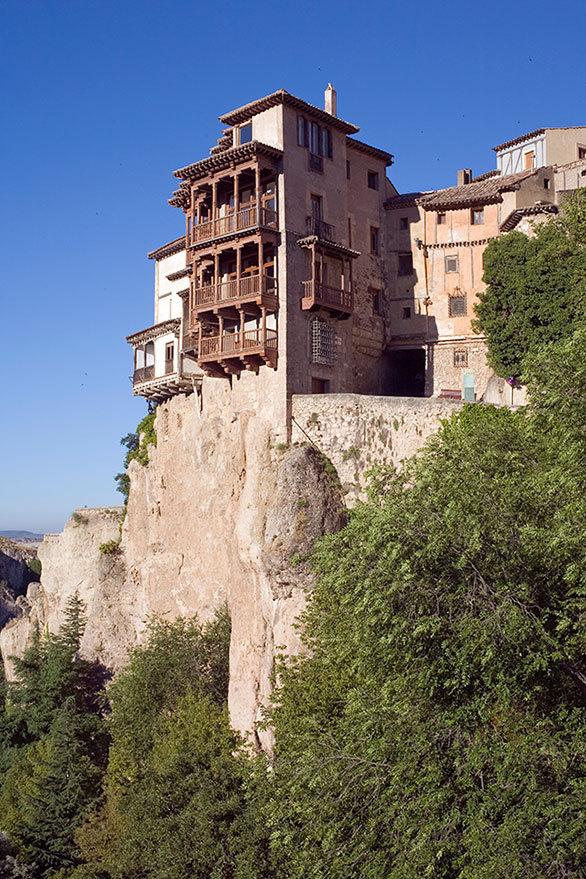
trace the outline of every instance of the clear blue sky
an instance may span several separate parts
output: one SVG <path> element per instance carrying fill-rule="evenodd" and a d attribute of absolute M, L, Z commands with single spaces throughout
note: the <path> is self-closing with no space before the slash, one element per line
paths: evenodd
<path fill-rule="evenodd" d="M 2 102 L 2 398 L 0 440 L 0 529 L 60 530 L 72 508 L 120 502 L 113 480 L 121 461 L 120 437 L 133 429 L 146 410 L 145 402 L 130 395 L 131 351 L 124 336 L 153 323 L 153 267 L 145 253 L 184 232 L 183 214 L 166 204 L 175 183 L 170 171 L 205 156 L 219 134 L 218 115 L 282 87 L 319 106 L 328 80 L 338 89 L 338 115 L 361 126 L 359 137 L 396 155 L 389 175 L 400 191 L 453 185 L 457 168 L 471 166 L 476 174 L 494 167 L 493 145 L 538 127 L 586 124 L 585 51 L 586 15 L 584 1 L 537 2 L 371 2 L 188 2 L 184 0 L 3 0 L 0 11 L 0 55 Z"/>

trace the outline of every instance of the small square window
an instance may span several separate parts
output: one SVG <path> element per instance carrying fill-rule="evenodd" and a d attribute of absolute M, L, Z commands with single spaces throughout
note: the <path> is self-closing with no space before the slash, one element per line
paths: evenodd
<path fill-rule="evenodd" d="M 407 230 L 409 227 L 409 222 L 408 217 L 401 217 L 399 221 L 399 229 L 402 230 Z"/>
<path fill-rule="evenodd" d="M 382 316 L 382 292 L 380 289 L 370 288 L 370 292 L 372 299 L 372 303 L 373 315 Z"/>
<path fill-rule="evenodd" d="M 445 269 L 446 273 L 453 273 L 459 271 L 459 258 L 457 255 L 445 256 Z"/>
<path fill-rule="evenodd" d="M 441 225 L 446 224 L 446 213 L 444 212 L 438 212 L 437 215 L 437 225 Z"/>
<path fill-rule="evenodd" d="M 532 149 L 524 154 L 524 170 L 530 170 L 534 167 L 535 153 Z"/>
<path fill-rule="evenodd" d="M 239 143 L 242 145 L 248 143 L 252 141 L 252 123 L 248 123 L 239 127 Z"/>
<path fill-rule="evenodd" d="M 480 225 L 484 224 L 484 211 L 483 207 L 478 209 L 472 209 L 471 214 L 471 219 L 472 225 Z"/>
<path fill-rule="evenodd" d="M 463 316 L 467 314 L 467 307 L 466 296 L 462 295 L 453 295 L 449 297 L 449 316 Z"/>
<path fill-rule="evenodd" d="M 379 228 L 370 226 L 370 234 L 371 254 L 379 256 L 380 251 Z"/>
<path fill-rule="evenodd" d="M 311 394 L 322 394 L 329 393 L 330 381 L 326 379 L 316 378 L 318 377 L 311 377 Z"/>
<path fill-rule="evenodd" d="M 374 190 L 379 190 L 379 176 L 378 172 L 368 171 L 367 179 L 368 181 L 368 187 Z"/>
<path fill-rule="evenodd" d="M 468 352 L 465 350 L 454 350 L 453 355 L 453 364 L 455 368 L 464 368 L 468 366 Z"/>
<path fill-rule="evenodd" d="M 412 311 L 410 306 L 407 306 L 402 308 L 402 319 L 410 319 L 412 315 Z"/>
<path fill-rule="evenodd" d="M 411 275 L 413 272 L 413 259 L 411 253 L 398 254 L 398 273 L 400 276 Z"/>

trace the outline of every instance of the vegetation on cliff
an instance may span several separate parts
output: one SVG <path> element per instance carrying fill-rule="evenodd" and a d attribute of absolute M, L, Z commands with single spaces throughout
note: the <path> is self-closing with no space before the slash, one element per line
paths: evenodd
<path fill-rule="evenodd" d="M 528 237 L 517 230 L 490 241 L 484 253 L 484 280 L 487 286 L 479 296 L 476 312 L 475 328 L 486 335 L 490 364 L 499 375 L 521 377 L 525 356 L 545 344 L 570 337 L 582 319 L 583 304 L 586 299 L 586 190 L 579 190 L 566 199 L 562 218 L 538 226 L 535 237 Z"/>
<path fill-rule="evenodd" d="M 145 467 L 149 459 L 148 445 L 156 445 L 157 441 L 154 423 L 155 425 L 156 411 L 146 415 L 139 423 L 135 432 L 128 434 L 120 440 L 120 444 L 126 447 L 127 451 L 123 461 L 124 470 L 114 477 L 119 492 L 123 495 L 125 503 L 127 504 L 130 487 L 130 481 L 127 471 L 131 461 L 135 460 Z"/>

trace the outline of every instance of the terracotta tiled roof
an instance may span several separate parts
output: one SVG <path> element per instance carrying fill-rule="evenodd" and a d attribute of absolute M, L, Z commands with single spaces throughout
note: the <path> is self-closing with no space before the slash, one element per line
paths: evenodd
<path fill-rule="evenodd" d="M 127 342 L 131 344 L 136 344 L 151 340 L 170 332 L 178 332 L 181 324 L 181 318 L 172 318 L 137 332 L 126 337 Z"/>
<path fill-rule="evenodd" d="M 484 173 L 473 178 L 471 182 L 477 182 L 493 177 L 501 175 L 501 170 L 495 169 Z"/>
<path fill-rule="evenodd" d="M 426 194 L 419 191 L 417 192 L 412 192 L 398 195 L 394 197 L 387 199 L 384 205 L 386 210 L 390 210 L 398 208 L 418 206 L 418 200 Z"/>
<path fill-rule="evenodd" d="M 153 251 L 148 253 L 148 258 L 151 259 L 160 260 L 180 251 L 185 249 L 185 235 L 168 243 Z"/>
<path fill-rule="evenodd" d="M 501 150 L 517 144 L 531 139 L 551 130 L 553 131 L 562 130 L 578 130 L 586 127 L 586 126 L 559 126 L 557 127 L 541 128 L 520 136 L 497 146 L 493 147 L 493 150 L 497 152 Z"/>
<path fill-rule="evenodd" d="M 521 182 L 535 174 L 536 170 L 532 169 L 520 173 L 502 176 L 488 177 L 484 179 L 461 186 L 452 187 L 427 194 L 423 194 L 417 201 L 425 210 L 437 210 L 493 203 L 501 201 L 501 193 L 510 190 L 516 189 Z"/>
<path fill-rule="evenodd" d="M 346 145 L 351 148 L 385 162 L 385 166 L 393 164 L 394 155 L 393 155 L 356 139 L 348 137 L 346 139 Z"/>
<path fill-rule="evenodd" d="M 553 214 L 558 213 L 558 206 L 554 204 L 546 203 L 544 204 L 537 204 L 528 207 L 517 209 L 511 212 L 501 225 L 500 229 L 503 233 L 512 230 L 519 222 L 523 217 L 530 216 L 534 216 L 545 213 L 549 213 Z"/>
<path fill-rule="evenodd" d="M 332 128 L 339 130 L 347 134 L 359 132 L 359 127 L 345 121 L 292 95 L 285 90 L 282 89 L 219 117 L 220 121 L 225 124 L 233 125 L 245 122 L 255 115 L 274 106 L 284 104 L 295 108 L 327 124 Z"/>
<path fill-rule="evenodd" d="M 203 178 L 213 171 L 228 167 L 234 162 L 243 161 L 260 153 L 276 159 L 282 155 L 282 150 L 256 141 L 251 141 L 249 143 L 228 149 L 216 155 L 211 156 L 173 172 L 175 177 L 184 180 L 193 180 Z M 177 192 L 173 198 L 177 197 Z"/>
<path fill-rule="evenodd" d="M 492 148 L 497 152 L 501 150 L 533 138 L 543 134 L 547 130 L 544 128 L 540 128 L 519 136 L 513 139 L 503 143 Z"/>

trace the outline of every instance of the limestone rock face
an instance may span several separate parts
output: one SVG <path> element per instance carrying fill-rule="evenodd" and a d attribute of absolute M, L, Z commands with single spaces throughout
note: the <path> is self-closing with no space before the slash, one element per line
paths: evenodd
<path fill-rule="evenodd" d="M 22 545 L 6 538 L 0 536 L 0 581 L 5 581 L 9 589 L 18 595 L 24 594 L 29 583 L 37 579 L 37 575 L 30 569 L 27 563 L 32 562 L 37 556 L 36 550 Z"/>
<path fill-rule="evenodd" d="M 131 490 L 119 549 L 111 553 L 100 552 L 100 546 L 118 538 L 120 508 L 76 511 L 60 535 L 48 535 L 38 551 L 43 566 L 42 587 L 28 591 L 24 613 L 0 632 L 0 646 L 4 657 L 24 652 L 36 621 L 56 631 L 63 618 L 64 604 L 76 588 L 87 606 L 89 620 L 82 647 L 84 654 L 116 669 L 124 663 L 129 649 L 144 638 L 146 620 L 153 614 L 196 615 L 205 621 L 226 601 L 232 620 L 229 705 L 233 726 L 270 747 L 270 736 L 255 729 L 270 690 L 276 650 L 281 646 L 289 653 L 299 652 L 299 635 L 293 624 L 304 607 L 311 576 L 291 559 L 310 550 L 318 535 L 341 528 L 345 520 L 345 508 L 338 480 L 324 466 L 324 458 L 311 446 L 275 447 L 270 419 L 257 410 L 233 409 L 226 383 L 215 381 L 202 414 L 197 395 L 176 397 L 157 408 L 157 447 L 150 446 L 148 466 L 130 465 Z"/>

